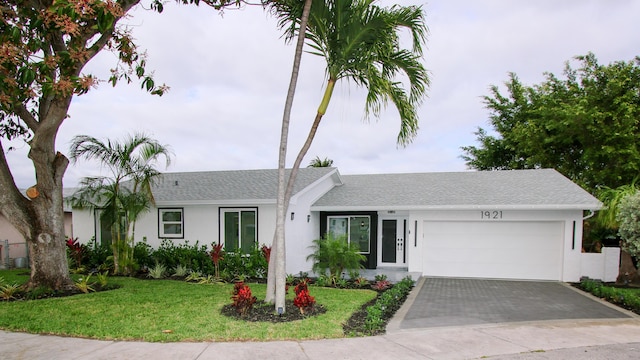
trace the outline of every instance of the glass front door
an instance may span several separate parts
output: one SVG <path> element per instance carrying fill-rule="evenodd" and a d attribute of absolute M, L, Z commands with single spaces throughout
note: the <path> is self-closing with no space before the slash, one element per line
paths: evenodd
<path fill-rule="evenodd" d="M 384 266 L 402 266 L 406 264 L 406 243 L 407 223 L 406 219 L 381 219 L 380 255 L 380 264 Z"/>

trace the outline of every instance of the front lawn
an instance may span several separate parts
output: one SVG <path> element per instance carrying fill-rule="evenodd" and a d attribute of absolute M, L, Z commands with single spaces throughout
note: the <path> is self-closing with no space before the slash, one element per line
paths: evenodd
<path fill-rule="evenodd" d="M 66 297 L 27 301 L 0 302 L 0 329 L 7 330 L 111 340 L 137 340 L 155 342 L 200 341 L 222 341 L 312 339 L 344 337 L 342 325 L 364 304 L 376 297 L 376 292 L 369 290 L 348 290 L 310 286 L 311 295 L 315 297 L 317 302 L 326 308 L 326 313 L 301 320 L 283 323 L 251 322 L 234 319 L 220 314 L 222 307 L 229 303 L 233 284 L 204 285 L 172 280 L 142 280 L 133 278 L 115 277 L 109 279 L 110 283 L 122 286 L 114 290 Z M 29 277 L 20 275 L 14 270 L 10 271 L 2 270 L 0 275 L 8 283 L 25 282 Z M 259 299 L 264 298 L 266 288 L 265 284 L 249 284 L 254 295 Z M 286 311 L 299 311 L 294 306 Z M 287 298 L 293 298 L 292 290 Z"/>

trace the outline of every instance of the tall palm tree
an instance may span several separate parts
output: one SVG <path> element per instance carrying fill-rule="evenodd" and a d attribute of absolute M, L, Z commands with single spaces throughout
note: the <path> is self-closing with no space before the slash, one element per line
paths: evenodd
<path fill-rule="evenodd" d="M 97 159 L 111 172 L 110 176 L 88 177 L 81 181 L 80 188 L 72 197 L 72 204 L 77 207 L 98 208 L 102 209 L 100 220 L 111 227 L 112 245 L 115 272 L 128 271 L 132 263 L 132 250 L 135 238 L 135 224 L 140 214 L 146 212 L 154 202 L 151 188 L 161 174 L 154 166 L 161 156 L 165 158 L 166 166 L 170 165 L 171 153 L 168 145 L 163 145 L 143 134 L 134 134 L 122 142 L 108 140 L 104 142 L 91 136 L 80 135 L 73 138 L 69 157 L 75 162 L 82 157 L 88 160 Z"/>
<path fill-rule="evenodd" d="M 317 0 L 312 3 L 307 27 L 301 26 L 301 17 L 304 3 L 298 0 L 274 0 L 271 5 L 279 19 L 279 26 L 284 29 L 287 39 L 291 39 L 304 28 L 312 54 L 323 57 L 326 62 L 326 85 L 323 97 L 306 140 L 298 154 L 291 170 L 282 202 L 286 210 L 288 205 L 299 168 L 315 136 L 318 127 L 329 105 L 335 85 L 341 79 L 350 80 L 368 90 L 365 105 L 365 116 L 379 117 L 381 110 L 391 101 L 398 110 L 400 117 L 400 128 L 397 139 L 398 145 L 407 146 L 417 134 L 418 126 L 417 109 L 424 99 L 429 83 L 428 74 L 421 61 L 423 44 L 428 33 L 421 7 L 395 5 L 389 8 L 382 8 L 376 5 L 374 0 Z M 412 41 L 412 49 L 403 49 L 400 45 L 400 30 L 408 30 Z M 284 263 L 285 253 L 275 253 L 277 263 Z M 284 243 L 284 231 L 278 233 L 275 241 Z M 400 77 L 410 85 L 407 92 Z M 285 212 L 278 212 L 278 216 L 284 217 Z M 276 304 L 280 300 L 276 293 Z M 284 276 L 277 273 L 276 278 Z"/>
<path fill-rule="evenodd" d="M 285 177 L 286 157 L 291 110 L 293 103 L 306 33 L 306 31 L 298 32 L 296 47 L 289 86 L 284 109 L 279 150 L 278 169 L 278 182 L 276 208 L 276 228 L 272 245 L 272 252 L 274 261 L 270 261 L 267 277 L 267 287 L 265 301 L 274 303 L 276 312 L 281 309 L 285 313 L 286 276 L 285 255 L 286 250 L 284 241 L 285 221 L 285 216 L 288 205 L 285 201 Z M 305 0 L 300 17 L 300 28 L 306 29 L 308 21 L 312 0 Z M 270 5 L 272 10 L 278 11 L 275 2 Z M 293 32 L 287 37 L 287 41 L 292 40 Z"/>

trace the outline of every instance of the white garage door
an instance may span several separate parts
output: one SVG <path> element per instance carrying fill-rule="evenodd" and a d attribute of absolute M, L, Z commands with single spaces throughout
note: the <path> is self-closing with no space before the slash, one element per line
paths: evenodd
<path fill-rule="evenodd" d="M 478 278 L 497 278 L 551 280 L 560 280 L 562 270 L 564 222 L 462 222 L 424 221 L 424 261 L 423 272 L 425 276 L 469 277 Z"/>

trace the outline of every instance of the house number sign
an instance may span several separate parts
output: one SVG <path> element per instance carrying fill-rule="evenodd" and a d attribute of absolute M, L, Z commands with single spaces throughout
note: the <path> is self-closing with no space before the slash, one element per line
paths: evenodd
<path fill-rule="evenodd" d="M 501 211 L 481 211 L 481 219 L 484 220 L 497 220 L 502 219 L 503 215 L 503 212 Z"/>

